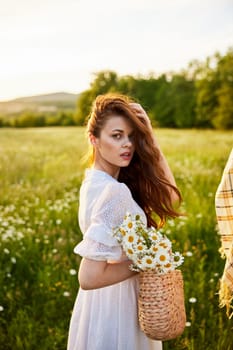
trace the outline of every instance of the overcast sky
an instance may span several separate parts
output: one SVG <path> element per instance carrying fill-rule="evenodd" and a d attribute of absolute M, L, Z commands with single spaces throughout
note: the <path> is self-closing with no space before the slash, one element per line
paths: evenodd
<path fill-rule="evenodd" d="M 185 68 L 190 61 L 194 59 L 202 60 L 218 51 L 225 53 L 229 47 L 233 45 L 233 0 L 83 0 L 0 0 L 0 100 L 5 100 L 17 97 L 61 91 L 78 93 L 88 88 L 94 72 L 106 69 L 115 70 L 119 75 L 140 73 L 146 74 L 152 71 L 158 73 Z"/>

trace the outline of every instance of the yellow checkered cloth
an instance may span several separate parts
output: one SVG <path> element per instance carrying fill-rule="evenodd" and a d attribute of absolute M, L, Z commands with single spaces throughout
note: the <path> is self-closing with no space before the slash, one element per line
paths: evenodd
<path fill-rule="evenodd" d="M 222 307 L 226 306 L 227 315 L 230 319 L 233 315 L 232 308 L 233 310 L 232 300 L 233 302 L 233 149 L 232 149 L 223 173 L 221 181 L 216 192 L 215 199 L 215 206 L 219 232 L 221 236 L 221 246 L 220 250 L 222 254 L 222 256 L 226 258 L 226 262 L 224 270 L 223 275 L 220 281 L 220 291 L 219 289 L 220 306 Z"/>

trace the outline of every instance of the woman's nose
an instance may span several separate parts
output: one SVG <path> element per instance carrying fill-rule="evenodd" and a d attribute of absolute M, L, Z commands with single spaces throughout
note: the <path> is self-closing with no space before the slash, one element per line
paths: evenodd
<path fill-rule="evenodd" d="M 131 147 L 132 145 L 132 140 L 129 138 L 125 139 L 124 142 L 123 147 Z"/>

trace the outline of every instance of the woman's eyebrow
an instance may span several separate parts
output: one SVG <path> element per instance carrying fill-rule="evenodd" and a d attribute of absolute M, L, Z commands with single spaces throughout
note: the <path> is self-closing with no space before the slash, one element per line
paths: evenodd
<path fill-rule="evenodd" d="M 119 132 L 123 133 L 123 130 L 121 129 L 114 129 L 111 131 L 115 132 Z"/>

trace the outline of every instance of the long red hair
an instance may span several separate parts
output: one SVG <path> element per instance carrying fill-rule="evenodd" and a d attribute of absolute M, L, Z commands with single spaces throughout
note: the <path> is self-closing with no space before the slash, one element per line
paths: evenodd
<path fill-rule="evenodd" d="M 135 150 L 133 158 L 129 166 L 120 168 L 118 181 L 126 184 L 131 191 L 132 195 L 135 200 L 144 211 L 147 217 L 148 225 L 157 227 L 163 225 L 168 217 L 174 218 L 181 215 L 174 209 L 171 192 L 174 191 L 181 202 L 181 196 L 179 191 L 176 187 L 169 183 L 159 162 L 160 154 L 154 143 L 153 136 L 148 128 L 142 120 L 135 113 L 130 106 L 131 101 L 127 96 L 116 94 L 107 94 L 97 96 L 93 104 L 91 113 L 90 113 L 87 126 L 87 132 L 92 135 L 98 138 L 106 122 L 113 114 L 125 117 L 132 123 L 134 130 Z M 160 219 L 159 223 L 156 222 L 156 214 Z"/>

